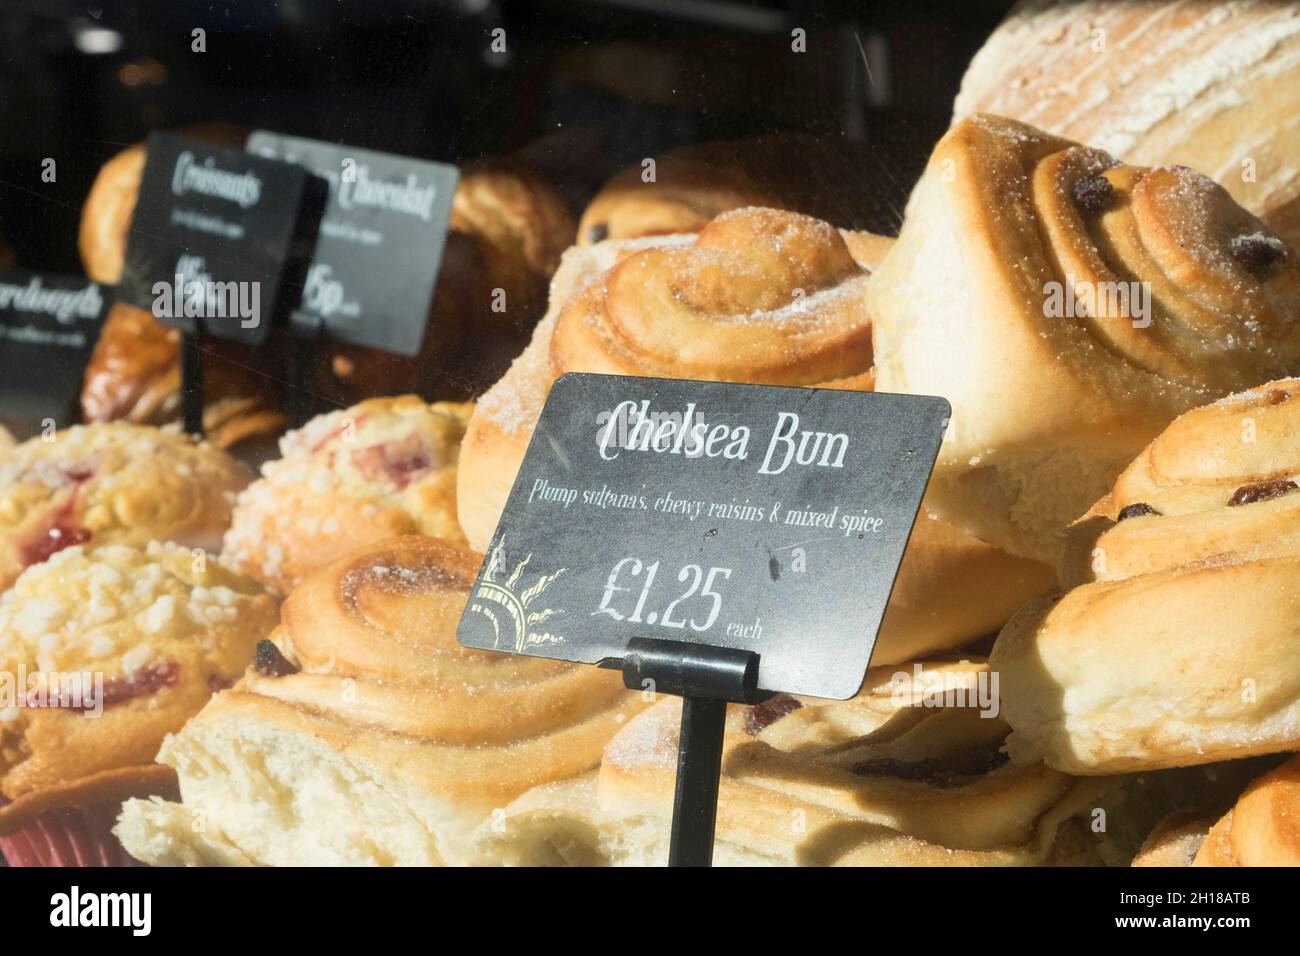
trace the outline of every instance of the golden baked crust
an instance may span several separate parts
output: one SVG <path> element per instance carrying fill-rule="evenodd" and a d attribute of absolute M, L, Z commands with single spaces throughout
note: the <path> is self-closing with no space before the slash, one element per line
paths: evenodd
<path fill-rule="evenodd" d="M 1300 112 L 1300 19 L 1290 5 L 1269 0 L 1195 0 L 1159 5 L 1093 0 L 1030 0 L 1018 4 L 971 62 L 954 107 L 955 121 L 979 111 L 1009 116 L 1071 139 L 1086 142 L 1138 164 L 1181 163 L 1204 171 L 1293 244 L 1300 242 L 1300 175 L 1292 159 L 1300 145 L 1300 129 L 1292 118 Z"/>
<path fill-rule="evenodd" d="M 606 741 L 626 719 L 645 706 L 639 696 L 623 690 L 617 674 L 587 666 L 463 649 L 454 634 L 482 556 L 433 538 L 405 537 L 360 550 L 307 579 L 285 602 L 281 626 L 273 635 L 284 665 L 274 669 L 251 668 L 237 687 L 222 693 L 162 749 L 160 759 L 178 769 L 186 811 L 203 813 L 208 824 L 203 835 L 173 825 L 175 811 L 155 802 L 129 803 L 117 831 L 130 851 L 153 862 L 190 861 L 184 846 L 235 847 L 244 860 L 266 864 L 465 863 L 464 839 L 477 824 L 531 787 L 593 770 Z"/>
<path fill-rule="evenodd" d="M 1194 866 L 1300 866 L 1300 757 L 1294 757 L 1286 763 L 1260 778 L 1248 787 L 1231 810 L 1214 825 L 1194 861 Z"/>
<path fill-rule="evenodd" d="M 994 649 L 991 663 L 1001 671 L 1011 747 L 1066 771 L 1088 773 L 1188 765 L 1300 747 L 1300 498 L 1294 481 L 1300 477 L 1300 379 L 1275 381 L 1184 414 L 1167 427 L 1117 478 L 1112 491 L 1072 527 L 1063 578 L 1073 590 L 1031 602 L 1005 627 Z"/>
<path fill-rule="evenodd" d="M 861 303 L 870 266 L 883 254 L 890 241 L 867 233 L 838 232 L 808 217 L 771 210 L 746 209 L 721 216 L 698 235 L 605 242 L 569 250 L 554 277 L 549 308 L 526 351 L 481 399 L 467 429 L 459 467 L 457 505 L 460 523 L 472 547 L 486 547 L 498 520 L 552 381 L 569 370 L 864 388 L 871 386 L 870 317 Z M 951 525 L 923 514 L 915 529 L 874 656 L 877 664 L 908 660 L 921 653 L 958 646 L 996 630 L 1026 598 L 1053 585 L 1054 573 L 1043 564 L 1010 556 Z M 795 289 L 802 290 L 800 313 L 791 304 Z M 804 323 L 819 327 L 804 335 Z"/>
<path fill-rule="evenodd" d="M 975 702 L 986 665 L 977 661 L 925 664 L 920 682 L 911 668 L 873 668 L 857 698 L 840 702 L 782 695 L 756 707 L 730 707 L 723 761 L 714 858 L 721 865 L 1018 865 L 1095 860 L 1099 838 L 1064 826 L 1074 815 L 1094 806 L 1120 781 L 1073 779 L 1041 766 L 1012 766 L 997 752 L 1008 727 L 994 716 L 981 716 Z M 595 788 L 578 783 L 525 795 L 477 835 L 484 862 L 532 865 L 576 862 L 645 865 L 664 864 L 674 784 L 681 701 L 668 697 L 630 722 L 606 747 Z M 928 679 L 968 693 L 970 705 L 922 706 Z"/>
<path fill-rule="evenodd" d="M 0 592 L 9 587 L 23 570 L 69 544 L 123 544 L 141 546 L 156 538 L 216 552 L 230 520 L 236 493 L 253 478 L 250 471 L 220 450 L 170 430 L 119 423 L 74 427 L 31 439 L 0 456 Z"/>
<path fill-rule="evenodd" d="M 251 576 L 284 593 L 306 575 L 362 545 L 407 533 L 430 534 L 455 543 L 464 541 L 455 514 L 456 472 L 460 443 L 473 406 L 453 403 L 427 403 L 415 396 L 370 399 L 351 408 L 319 416 L 281 439 L 281 458 L 263 465 L 263 476 L 240 494 L 224 544 L 225 556 Z"/>
<path fill-rule="evenodd" d="M 78 239 L 78 247 L 86 273 L 93 281 L 116 285 L 121 279 L 130 227 L 146 160 L 145 144 L 137 143 L 116 154 L 100 169 L 83 206 Z"/>
<path fill-rule="evenodd" d="M 1176 812 L 1164 818 L 1150 834 L 1131 864 L 1135 867 L 1179 867 L 1190 866 L 1205 842 L 1213 820 L 1205 818 L 1194 812 Z"/>
<path fill-rule="evenodd" d="M 1108 155 L 1011 121 L 981 114 L 957 124 L 939 143 L 911 199 L 901 236 L 873 277 L 867 296 L 875 324 L 878 388 L 894 392 L 944 395 L 953 404 L 956 427 L 942 447 L 928 498 L 938 513 L 1014 553 L 1058 561 L 1065 526 L 1101 496 L 1124 465 L 1179 412 L 1300 367 L 1300 257 L 1208 178 L 1182 167 L 1143 168 L 1118 164 Z"/>
<path fill-rule="evenodd" d="M 107 544 L 89 552 L 79 547 L 67 548 L 25 573 L 0 601 L 0 673 L 8 675 L 7 698 L 0 713 L 0 795 L 14 802 L 0 806 L 0 829 L 16 829 L 34 814 L 54 806 L 153 790 L 168 777 L 152 762 L 160 742 L 201 708 L 216 688 L 233 683 L 251 659 L 255 643 L 274 628 L 277 604 L 257 583 L 224 567 L 216 557 L 197 556 L 179 545 L 152 543 L 144 549 Z M 65 687 L 70 695 L 53 707 L 50 683 Z"/>

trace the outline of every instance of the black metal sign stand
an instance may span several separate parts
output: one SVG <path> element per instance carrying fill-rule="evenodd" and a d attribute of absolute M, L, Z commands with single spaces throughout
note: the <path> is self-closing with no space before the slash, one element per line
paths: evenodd
<path fill-rule="evenodd" d="M 706 867 L 711 866 L 727 702 L 756 704 L 772 695 L 757 689 L 759 655 L 753 652 L 678 641 L 634 638 L 628 644 L 621 663 L 624 683 L 629 689 L 662 692 L 683 697 L 669 863 L 670 867 Z"/>
<path fill-rule="evenodd" d="M 201 325 L 197 325 L 195 330 L 182 333 L 180 350 L 181 354 L 181 379 L 182 425 L 185 433 L 196 436 L 202 436 L 204 432 L 203 418 L 204 396 L 203 369 L 203 333 Z"/>
<path fill-rule="evenodd" d="M 291 428 L 300 428 L 318 411 L 318 405 L 313 387 L 314 383 L 313 369 L 316 358 L 326 339 L 326 331 L 324 319 L 317 314 L 301 309 L 295 309 L 290 313 L 289 326 L 292 338 L 285 401 Z"/>

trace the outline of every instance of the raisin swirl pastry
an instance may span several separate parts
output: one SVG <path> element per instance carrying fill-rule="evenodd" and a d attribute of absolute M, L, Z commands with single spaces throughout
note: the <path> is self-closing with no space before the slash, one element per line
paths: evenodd
<path fill-rule="evenodd" d="M 1300 147 L 1300 127 L 1292 119 L 1300 110 L 1300 16 L 1293 4 L 1268 0 L 1196 0 L 1156 5 L 1107 0 L 1022 0 L 972 60 L 953 108 L 956 119 L 981 111 L 1013 117 L 1065 137 L 1092 143 L 1135 164 L 1180 163 L 1200 169 L 1225 186 L 1241 204 L 1263 218 L 1293 245 L 1300 241 L 1300 171 L 1291 158 Z"/>
<path fill-rule="evenodd" d="M 874 276 L 867 296 L 876 322 L 877 386 L 887 391 L 944 395 L 954 406 L 955 432 L 941 451 L 929 499 L 939 514 L 1014 552 L 1050 561 L 1059 558 L 1065 526 L 1094 502 L 1128 461 L 1179 412 L 1300 368 L 1300 258 L 1210 179 L 1184 167 L 1129 167 L 1108 155 L 1009 120 L 980 114 L 953 127 L 938 145 L 911 199 L 901 236 Z"/>
<path fill-rule="evenodd" d="M 179 773 L 183 804 L 136 800 L 126 806 L 117 832 L 134 856 L 152 863 L 254 863 L 279 865 L 466 864 L 466 838 L 478 824 L 529 788 L 589 771 L 599 763 L 601 749 L 622 723 L 645 706 L 638 695 L 624 691 L 617 674 L 591 667 L 463 649 L 454 634 L 482 556 L 435 539 L 410 536 L 358 551 L 309 578 L 286 600 L 280 625 L 237 687 L 220 694 L 161 750 L 160 759 Z M 207 821 L 203 833 L 195 833 L 191 821 L 197 812 Z"/>
<path fill-rule="evenodd" d="M 0 455 L 0 593 L 10 586 L 22 571 L 68 546 L 114 544 L 144 545 L 157 538 L 217 552 L 229 522 L 235 497 L 254 475 L 222 451 L 171 430 L 120 423 L 75 426 L 51 434 L 48 441 L 40 435 Z"/>
<path fill-rule="evenodd" d="M 24 573 L 0 604 L 0 730 L 0 849 L 11 863 L 115 863 L 122 855 L 101 823 L 106 813 L 109 827 L 124 797 L 169 791 L 175 784 L 174 772 L 153 760 L 165 735 L 178 729 L 207 702 L 215 689 L 231 685 L 247 666 L 256 645 L 275 626 L 277 603 L 259 584 L 204 556 L 177 545 L 153 542 L 143 549 L 110 544 L 91 551 L 72 546 Z"/>
<path fill-rule="evenodd" d="M 921 671 L 874 668 L 857 697 L 843 702 L 780 695 L 752 708 L 730 708 L 724 749 L 715 848 L 717 865 L 1016 865 L 1096 862 L 1104 848 L 1075 816 L 1097 806 L 1119 781 L 1072 778 L 1042 766 L 1012 766 L 999 751 L 1008 727 L 995 716 L 981 716 L 977 701 L 989 675 L 982 661 L 926 664 Z M 635 718 L 608 743 L 598 774 L 534 790 L 506 808 L 503 818 L 481 827 L 476 839 L 483 861 L 516 865 L 661 865 L 666 862 L 681 702 L 668 697 Z M 951 706 L 924 706 L 926 680 L 966 695 L 945 701 Z"/>
<path fill-rule="evenodd" d="M 472 406 L 454 403 L 427 403 L 414 395 L 368 400 L 350 408 L 321 415 L 281 439 L 281 458 L 263 464 L 262 477 L 240 494 L 224 544 L 226 556 L 249 575 L 285 593 L 306 575 L 362 545 L 409 533 L 431 534 L 456 543 L 464 541 L 455 516 L 456 471 L 459 447 Z"/>
<path fill-rule="evenodd" d="M 744 209 L 719 215 L 696 236 L 686 235 L 603 242 L 569 250 L 552 282 L 550 305 L 529 346 L 500 381 L 481 398 L 467 429 L 459 463 L 457 505 L 460 522 L 471 547 L 487 547 L 553 379 L 573 370 L 772 384 L 870 388 L 872 380 L 871 320 L 861 301 L 871 269 L 890 241 L 867 233 L 840 232 L 810 217 L 770 209 Z M 879 664 L 907 660 L 928 651 L 959 646 L 996 630 L 1023 600 L 1053 584 L 1053 571 L 1036 562 L 1012 557 L 975 538 L 956 526 L 924 514 L 916 524 L 876 653 Z"/>
<path fill-rule="evenodd" d="M 1103 773 L 1196 764 L 1300 748 L 1300 494 L 1296 493 L 1300 476 L 1300 379 L 1273 382 L 1183 414 L 1152 442 L 1117 479 L 1111 492 L 1071 529 L 1069 554 L 1062 576 L 1070 590 L 1030 602 L 999 635 L 990 662 L 1001 672 L 1005 716 L 1014 729 L 1010 751 L 1073 773 Z"/>

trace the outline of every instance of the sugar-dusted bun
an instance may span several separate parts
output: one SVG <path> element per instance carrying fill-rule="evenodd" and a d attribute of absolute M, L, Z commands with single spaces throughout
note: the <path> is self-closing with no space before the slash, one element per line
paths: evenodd
<path fill-rule="evenodd" d="M 639 696 L 623 690 L 618 674 L 586 666 L 462 649 L 454 634 L 481 556 L 432 538 L 405 537 L 358 551 L 307 579 L 285 602 L 281 625 L 238 687 L 221 693 L 161 749 L 160 759 L 179 773 L 184 806 L 139 800 L 127 805 L 117 832 L 134 855 L 151 863 L 240 862 L 279 865 L 466 864 L 465 841 L 474 827 L 531 787 L 583 774 L 597 766 L 603 745 L 625 720 L 644 706 Z M 197 812 L 205 819 L 204 833 L 195 833 L 189 822 Z"/>
<path fill-rule="evenodd" d="M 1300 497 L 1295 480 L 1300 479 L 1300 381 L 1284 379 L 1191 411 L 1174 421 L 1117 479 L 1111 492 L 1073 527 L 1064 577 L 1071 590 L 1033 602 L 1017 614 L 998 637 L 991 664 L 1000 671 L 1012 750 L 1069 772 L 1103 773 L 1195 764 L 1300 748 Z"/>
<path fill-rule="evenodd" d="M 1095 860 L 1099 840 L 1072 817 L 1097 805 L 1116 781 L 1073 779 L 1042 766 L 1011 766 L 998 751 L 1008 728 L 995 716 L 980 716 L 979 686 L 989 693 L 987 668 L 978 662 L 925 665 L 920 682 L 912 669 L 875 668 L 855 699 L 839 702 L 781 695 L 753 708 L 732 707 L 729 712 L 718 811 L 714 862 L 723 865 L 1007 865 Z M 563 864 L 661 865 L 666 862 L 681 702 L 669 697 L 631 721 L 607 746 L 597 777 L 528 793 L 478 832 L 478 847 L 484 861 L 520 865 Z M 955 690 L 944 706 L 920 706 L 927 680 Z M 956 688 L 967 696 L 968 707 L 957 702 Z"/>
<path fill-rule="evenodd" d="M 0 670 L 14 679 L 25 673 L 24 704 L 0 713 L 0 797 L 0 833 L 11 833 L 39 813 L 70 803 L 82 805 L 154 785 L 172 775 L 153 761 L 164 735 L 177 730 L 204 705 L 216 687 L 228 686 L 245 670 L 256 644 L 275 626 L 277 602 L 255 582 L 224 567 L 216 557 L 195 556 L 187 548 L 153 542 L 146 549 L 109 545 L 90 551 L 75 546 L 26 571 L 0 601 Z M 66 691 L 57 702 L 49 694 L 51 684 Z"/>
<path fill-rule="evenodd" d="M 1068 138 L 1092 144 L 1130 162 L 1144 164 L 1178 163 L 1202 170 L 1224 186 L 1236 200 L 1269 223 L 1293 245 L 1300 242 L 1300 174 L 1294 161 L 1300 140 L 1300 12 L 1293 4 L 1271 0 L 1195 0 L 1157 5 L 1108 0 L 1026 0 L 1017 6 L 972 60 L 953 109 L 956 121 L 978 112 L 1006 115 Z"/>
<path fill-rule="evenodd" d="M 954 408 L 954 427 L 942 448 L 928 499 L 939 514 L 1014 552 L 1048 561 L 1059 558 L 1065 526 L 1098 499 L 1125 464 L 1179 412 L 1300 367 L 1300 257 L 1209 179 L 1185 168 L 1117 165 L 1108 155 L 1007 120 L 980 114 L 957 125 L 939 143 L 911 199 L 901 236 L 873 277 L 867 296 L 875 323 L 878 387 L 885 391 L 947 396 Z"/>
<path fill-rule="evenodd" d="M 0 456 L 0 592 L 9 587 L 23 570 L 67 546 L 117 544 L 142 546 L 155 538 L 216 552 L 230 522 L 235 495 L 253 478 L 249 470 L 218 449 L 167 429 L 115 423 L 74 427 L 33 438 Z"/>
<path fill-rule="evenodd" d="M 1248 787 L 1231 810 L 1211 829 L 1194 861 L 1195 866 L 1300 866 L 1300 757 L 1294 757 L 1286 763 L 1260 778 Z"/>
<path fill-rule="evenodd" d="M 281 439 L 281 458 L 264 464 L 261 477 L 240 494 L 224 547 L 229 559 L 251 576 L 280 591 L 288 591 L 308 574 L 363 545 L 404 534 L 429 534 L 454 542 L 464 541 L 455 516 L 456 471 L 460 444 L 472 406 L 445 402 L 430 404 L 413 395 L 368 400 L 353 407 L 317 417 Z"/>
<path fill-rule="evenodd" d="M 884 254 L 890 240 L 866 233 L 838 232 L 804 216 L 771 210 L 740 210 L 721 216 L 698 235 L 603 242 L 567 251 L 552 283 L 549 308 L 526 351 L 481 399 L 467 429 L 459 468 L 457 506 L 461 525 L 472 547 L 485 548 L 496 526 L 552 381 L 570 370 L 738 381 L 867 388 L 871 384 L 870 320 L 860 301 L 870 267 Z M 955 647 L 996 630 L 1025 599 L 1055 583 L 1052 571 L 1038 562 L 1012 557 L 953 526 L 923 513 L 917 523 L 873 659 L 878 663 L 899 662 L 933 650 Z M 793 289 L 801 289 L 804 312 L 793 313 L 788 305 Z M 821 323 L 815 334 L 805 335 L 800 323 Z M 666 289 L 674 281 L 682 291 L 680 300 Z M 773 255 L 778 239 L 789 258 Z"/>

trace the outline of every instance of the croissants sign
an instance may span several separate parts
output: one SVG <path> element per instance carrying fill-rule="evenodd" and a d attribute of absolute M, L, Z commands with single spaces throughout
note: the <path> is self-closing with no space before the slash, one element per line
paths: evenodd
<path fill-rule="evenodd" d="M 467 646 L 590 663 L 620 659 L 630 638 L 661 638 L 759 653 L 759 688 L 834 698 L 850 698 L 858 689 L 950 412 L 942 398 L 571 373 L 554 382 L 460 625 L 459 640 Z"/>

